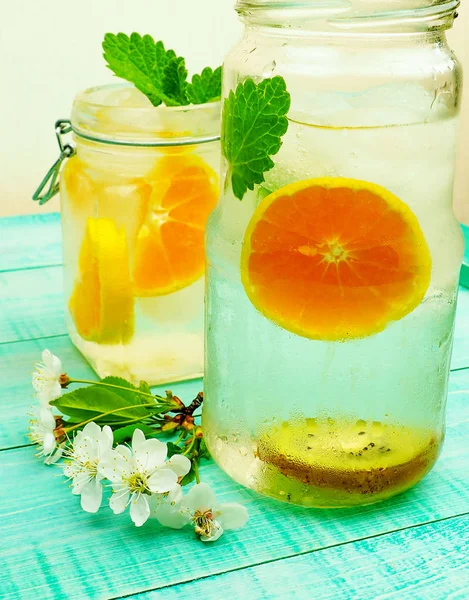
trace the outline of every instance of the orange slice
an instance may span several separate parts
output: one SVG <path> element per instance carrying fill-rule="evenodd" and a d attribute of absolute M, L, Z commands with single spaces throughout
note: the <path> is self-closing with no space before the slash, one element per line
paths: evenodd
<path fill-rule="evenodd" d="M 285 186 L 263 199 L 254 213 L 246 231 L 241 260 L 242 283 L 253 305 L 267 318 L 291 332 L 310 339 L 335 341 L 360 338 L 380 332 L 391 322 L 403 318 L 420 304 L 430 283 L 431 271 L 431 258 L 423 233 L 415 216 L 406 204 L 384 188 L 368 182 L 337 178 L 307 180 Z"/>
<path fill-rule="evenodd" d="M 106 218 L 88 218 L 86 230 L 79 257 L 79 274 L 69 301 L 69 308 L 78 333 L 84 340 L 109 344 L 126 343 L 132 338 L 134 325 L 132 288 L 130 279 L 127 240 L 124 228 L 117 228 L 113 220 Z"/>
<path fill-rule="evenodd" d="M 147 176 L 146 181 L 152 185 L 148 214 L 135 242 L 133 272 L 134 292 L 136 296 L 153 296 L 169 294 L 190 285 L 203 275 L 205 266 L 204 239 L 205 226 L 209 215 L 217 202 L 219 191 L 217 173 L 198 156 L 185 154 L 166 156 L 159 161 L 153 171 Z"/>

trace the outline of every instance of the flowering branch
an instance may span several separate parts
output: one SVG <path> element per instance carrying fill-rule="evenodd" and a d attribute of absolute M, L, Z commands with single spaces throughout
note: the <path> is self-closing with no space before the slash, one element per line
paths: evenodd
<path fill-rule="evenodd" d="M 147 382 L 141 382 L 138 388 L 123 378 L 107 377 L 99 381 L 73 379 L 63 372 L 61 361 L 46 349 L 42 354 L 42 362 L 36 364 L 32 382 L 39 405 L 32 413 L 29 428 L 29 437 L 39 448 L 37 453 L 47 465 L 65 458 L 63 469 L 65 476 L 70 480 L 73 494 L 80 495 L 82 509 L 93 514 L 101 507 L 105 481 L 113 491 L 108 504 L 116 515 L 130 507 L 130 516 L 135 525 L 141 526 L 150 518 L 156 518 L 162 525 L 178 529 L 190 523 L 202 541 L 216 541 L 225 530 L 243 526 L 248 518 L 246 508 L 237 504 L 218 504 L 213 490 L 201 481 L 199 466 L 201 460 L 210 458 L 201 427 L 195 423 L 194 413 L 203 404 L 203 393 L 199 392 L 194 400 L 187 406 L 169 390 L 165 397 L 152 394 Z M 155 436 L 177 434 L 175 441 L 162 442 Z M 183 496 L 182 487 L 196 481 L 187 495 Z M 69 391 L 71 384 L 86 386 Z M 122 444 L 131 440 L 131 446 Z"/>

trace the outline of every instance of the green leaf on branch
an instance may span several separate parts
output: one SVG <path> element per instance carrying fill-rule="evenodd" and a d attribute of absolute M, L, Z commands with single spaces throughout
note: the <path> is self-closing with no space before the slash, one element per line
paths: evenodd
<path fill-rule="evenodd" d="M 197 74 L 192 77 L 192 82 L 187 85 L 186 93 L 188 100 L 194 104 L 201 104 L 216 100 L 217 100 L 221 97 L 222 79 L 222 68 L 219 67 L 213 71 L 210 67 L 206 67 L 201 74 Z"/>
<path fill-rule="evenodd" d="M 183 477 L 180 483 L 181 487 L 187 485 L 196 479 L 196 472 L 194 466 L 194 460 L 192 460 L 191 463 L 191 468 L 189 472 Z"/>
<path fill-rule="evenodd" d="M 109 423 L 132 419 L 145 418 L 152 414 L 147 408 L 140 406 L 141 402 L 140 397 L 131 391 L 110 389 L 97 385 L 92 385 L 74 390 L 65 394 L 50 403 L 74 422 L 81 422 L 89 419 Z M 100 414 L 112 412 L 100 419 Z"/>
<path fill-rule="evenodd" d="M 203 437 L 200 441 L 199 450 L 198 449 L 199 456 L 200 458 L 204 458 L 208 460 L 212 457 L 211 456 L 206 445 L 205 439 Z"/>
<path fill-rule="evenodd" d="M 146 381 L 140 381 L 139 388 L 138 388 L 143 394 L 147 394 L 152 395 L 152 393 L 150 387 Z M 143 395 L 142 398 L 144 398 Z"/>
<path fill-rule="evenodd" d="M 150 404 L 154 401 L 156 406 L 156 400 L 154 400 L 150 390 L 147 383 L 143 382 L 148 389 L 138 388 L 128 381 L 120 377 L 108 376 L 101 380 L 101 382 L 115 387 L 109 389 L 118 394 L 127 401 L 129 405 L 139 404 L 137 403 L 146 404 Z M 145 395 L 149 393 L 151 397 Z M 149 407 L 150 411 L 153 408 Z M 143 385 L 141 381 L 140 386 Z M 119 389 L 121 388 L 127 388 L 125 389 Z M 142 394 L 138 392 L 144 392 Z"/>
<path fill-rule="evenodd" d="M 172 442 L 168 442 L 167 444 L 168 454 L 168 458 L 171 458 L 173 455 L 178 454 L 182 454 L 183 451 L 182 448 Z"/>
<path fill-rule="evenodd" d="M 158 431 L 155 431 L 153 428 L 148 426 L 143 423 L 138 423 L 115 429 L 114 432 L 114 441 L 116 444 L 120 444 L 123 442 L 131 440 L 134 432 L 136 429 L 140 429 L 145 435 L 147 439 L 148 438 L 158 435 Z"/>
<path fill-rule="evenodd" d="M 230 92 L 224 103 L 223 114 L 222 151 L 230 166 L 229 172 L 234 195 L 241 201 L 248 189 L 253 191 L 254 185 L 264 183 L 264 173 L 275 166 L 270 156 L 277 154 L 282 144 L 281 139 L 288 129 L 288 121 L 286 115 L 290 107 L 290 95 L 286 88 L 285 80 L 279 76 L 261 81 L 258 85 L 251 79 L 247 79 Z"/>

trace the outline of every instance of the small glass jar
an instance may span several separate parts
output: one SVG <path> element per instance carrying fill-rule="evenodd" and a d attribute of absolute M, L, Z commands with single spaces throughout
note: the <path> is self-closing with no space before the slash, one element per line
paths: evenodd
<path fill-rule="evenodd" d="M 224 63 L 224 97 L 249 78 L 255 83 L 277 76 L 283 77 L 291 97 L 287 128 L 272 168 L 264 173 L 264 181 L 239 200 L 232 190 L 229 163 L 223 167 L 224 195 L 210 218 L 207 233 L 206 361 L 203 424 L 209 450 L 218 464 L 238 482 L 263 494 L 304 506 L 336 507 L 375 503 L 405 490 L 421 479 L 436 462 L 444 436 L 445 410 L 459 272 L 464 243 L 452 209 L 455 148 L 461 83 L 460 67 L 446 40 L 445 30 L 451 27 L 458 1 L 428 0 L 336 1 L 238 0 L 237 10 L 246 26 L 243 38 Z M 224 145 L 240 136 L 223 121 Z M 246 102 L 244 113 L 249 118 L 250 105 Z"/>
<path fill-rule="evenodd" d="M 151 384 L 202 376 L 203 370 L 204 229 L 208 216 L 218 200 L 220 102 L 179 107 L 152 106 L 147 98 L 132 86 L 118 84 L 87 89 L 76 97 L 70 121 L 77 152 L 67 161 L 61 173 L 60 186 L 67 324 L 71 339 L 101 377 L 109 375 L 125 377 L 136 383 L 143 379 Z"/>

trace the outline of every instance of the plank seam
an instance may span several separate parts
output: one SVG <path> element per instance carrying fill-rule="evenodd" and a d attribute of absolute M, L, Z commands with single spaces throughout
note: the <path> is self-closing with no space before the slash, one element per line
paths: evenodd
<path fill-rule="evenodd" d="M 22 339 L 6 341 L 0 341 L 0 346 L 2 346 L 8 344 L 15 344 L 27 342 L 39 341 L 44 339 L 45 340 L 64 337 L 68 337 L 68 333 L 64 333 L 62 334 L 58 334 L 47 336 L 43 336 L 35 338 Z"/>
<path fill-rule="evenodd" d="M 57 267 L 61 267 L 63 263 L 53 263 L 49 264 L 44 264 L 35 266 L 23 267 L 16 268 L 10 269 L 0 269 L 0 274 L 6 273 L 10 273 L 26 271 L 37 270 L 46 268 Z"/>
<path fill-rule="evenodd" d="M 257 567 L 266 564 L 271 564 L 285 560 L 301 556 L 305 556 L 331 549 L 345 546 L 368 540 L 382 537 L 436 523 L 448 521 L 469 515 L 469 511 L 463 513 L 408 526 L 389 531 L 334 544 L 311 550 L 307 550 L 277 558 L 272 559 L 240 567 L 236 567 L 208 575 L 204 575 L 193 579 L 188 579 L 159 587 L 152 588 L 119 596 L 112 596 L 106 600 L 122 600 L 136 597 L 139 595 L 145 595 L 153 591 L 167 590 L 177 586 L 183 586 L 195 582 L 213 578 L 228 573 L 238 572 Z"/>

